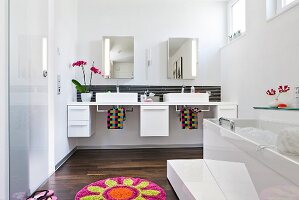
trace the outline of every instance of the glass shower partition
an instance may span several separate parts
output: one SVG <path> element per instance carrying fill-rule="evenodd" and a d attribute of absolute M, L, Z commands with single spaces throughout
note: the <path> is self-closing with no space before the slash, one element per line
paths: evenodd
<path fill-rule="evenodd" d="M 10 117 L 9 121 L 10 143 L 10 199 L 25 199 L 28 194 L 34 192 L 45 180 L 49 174 L 48 149 L 48 80 L 47 76 L 48 58 L 48 0 L 9 0 L 9 72 L 10 76 L 9 87 L 9 109 Z"/>

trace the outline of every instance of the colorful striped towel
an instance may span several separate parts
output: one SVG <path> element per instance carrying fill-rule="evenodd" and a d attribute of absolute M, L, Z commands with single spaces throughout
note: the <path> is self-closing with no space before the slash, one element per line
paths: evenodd
<path fill-rule="evenodd" d="M 198 129 L 198 112 L 190 108 L 186 107 L 180 110 L 180 117 L 181 125 L 182 129 Z"/>
<path fill-rule="evenodd" d="M 126 120 L 126 112 L 125 108 L 121 107 L 119 108 L 113 108 L 108 111 L 107 116 L 107 128 L 110 129 L 123 129 L 124 125 L 124 121 Z"/>

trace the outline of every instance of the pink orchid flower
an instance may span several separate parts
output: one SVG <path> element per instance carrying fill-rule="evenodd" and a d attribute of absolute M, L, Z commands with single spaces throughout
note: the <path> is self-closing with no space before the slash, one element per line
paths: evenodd
<path fill-rule="evenodd" d="M 270 96 L 272 96 L 276 95 L 276 90 L 272 89 L 269 90 L 265 93 Z"/>
<path fill-rule="evenodd" d="M 74 67 L 79 67 L 84 66 L 88 63 L 85 61 L 79 61 L 75 62 L 71 65 Z"/>
<path fill-rule="evenodd" d="M 93 66 L 93 67 L 90 68 L 91 71 L 96 74 L 99 73 L 100 70 L 97 68 Z"/>
<path fill-rule="evenodd" d="M 291 88 L 287 85 L 283 86 L 280 86 L 278 87 L 279 93 L 285 93 L 289 91 L 290 89 Z"/>

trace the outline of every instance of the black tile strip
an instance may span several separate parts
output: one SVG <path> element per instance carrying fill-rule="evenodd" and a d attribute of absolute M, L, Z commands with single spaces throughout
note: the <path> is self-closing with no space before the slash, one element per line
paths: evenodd
<path fill-rule="evenodd" d="M 136 85 L 120 85 L 120 92 L 134 93 L 138 93 L 138 99 L 140 102 L 140 95 L 145 93 L 144 92 L 147 90 L 156 94 L 156 96 L 159 96 L 162 103 L 163 99 L 163 94 L 170 93 L 180 93 L 182 88 L 182 86 L 158 86 Z M 212 92 L 211 93 L 210 100 L 212 102 L 220 102 L 221 100 L 221 86 L 194 86 L 196 91 L 197 92 L 204 93 L 208 91 Z M 91 86 L 91 90 L 93 93 L 92 101 L 95 102 L 95 93 L 109 92 L 116 92 L 116 86 L 114 85 L 93 85 L 95 86 Z M 190 93 L 191 89 L 191 86 L 186 86 L 185 89 L 185 93 Z M 77 101 L 81 103 L 81 96 L 79 92 L 77 92 Z"/>

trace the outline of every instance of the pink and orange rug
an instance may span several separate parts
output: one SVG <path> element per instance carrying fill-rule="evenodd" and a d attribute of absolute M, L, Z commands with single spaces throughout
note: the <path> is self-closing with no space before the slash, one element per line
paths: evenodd
<path fill-rule="evenodd" d="M 164 190 L 156 184 L 150 181 L 138 178 L 120 177 L 115 178 L 110 178 L 103 180 L 98 181 L 89 185 L 85 187 L 77 193 L 75 200 L 166 200 L 166 194 Z"/>

